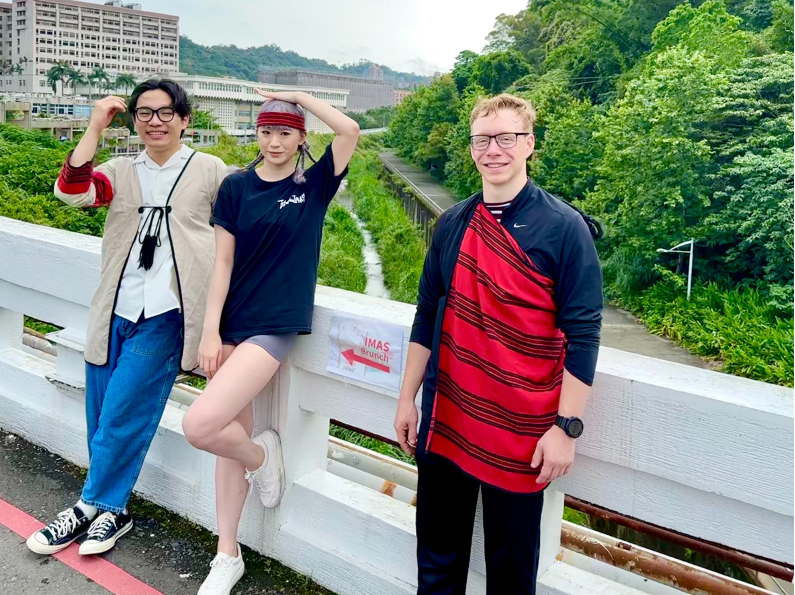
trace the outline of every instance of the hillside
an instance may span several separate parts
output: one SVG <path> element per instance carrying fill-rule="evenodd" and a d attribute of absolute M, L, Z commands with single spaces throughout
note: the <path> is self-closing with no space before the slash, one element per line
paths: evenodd
<path fill-rule="evenodd" d="M 357 76 L 366 75 L 371 62 L 363 61 L 338 67 L 320 59 L 307 58 L 292 51 L 286 51 L 273 44 L 258 47 L 240 48 L 234 45 L 228 46 L 205 46 L 194 42 L 187 37 L 180 36 L 180 70 L 185 73 L 212 76 L 227 76 L 256 81 L 258 66 L 287 69 L 292 68 L 314 69 Z M 382 65 L 385 80 L 401 88 L 416 83 L 428 83 L 430 78 L 411 73 L 399 72 Z"/>

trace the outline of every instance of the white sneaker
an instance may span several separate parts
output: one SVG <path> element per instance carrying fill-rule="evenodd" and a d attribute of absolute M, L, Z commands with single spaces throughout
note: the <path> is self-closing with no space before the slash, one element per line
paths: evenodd
<path fill-rule="evenodd" d="M 254 471 L 246 471 L 245 477 L 250 486 L 249 494 L 255 484 L 258 489 L 264 508 L 274 508 L 279 504 L 284 492 L 285 478 L 281 445 L 279 435 L 273 430 L 267 430 L 252 440 L 265 450 L 266 460 L 260 468 Z"/>
<path fill-rule="evenodd" d="M 241 553 L 239 544 L 237 547 L 238 553 L 236 558 L 223 553 L 218 553 L 211 563 L 211 571 L 199 589 L 198 595 L 230 595 L 232 589 L 244 574 L 245 568 Z"/>

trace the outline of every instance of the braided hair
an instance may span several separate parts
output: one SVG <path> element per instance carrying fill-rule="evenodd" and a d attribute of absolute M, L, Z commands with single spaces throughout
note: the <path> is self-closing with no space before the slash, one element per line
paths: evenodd
<path fill-rule="evenodd" d="M 311 153 L 308 141 L 304 140 L 298 147 L 298 158 L 293 176 L 294 183 L 301 184 L 306 182 L 305 174 L 306 168 L 305 163 L 307 155 L 313 164 L 317 162 Z M 261 107 L 261 112 L 273 112 L 290 114 L 304 118 L 304 111 L 297 105 L 292 103 L 279 100 L 269 100 Z M 264 160 L 264 156 L 260 150 L 255 159 L 244 168 L 246 170 L 254 169 Z M 269 125 L 268 127 L 273 130 L 294 130 L 296 129 L 285 125 Z"/>

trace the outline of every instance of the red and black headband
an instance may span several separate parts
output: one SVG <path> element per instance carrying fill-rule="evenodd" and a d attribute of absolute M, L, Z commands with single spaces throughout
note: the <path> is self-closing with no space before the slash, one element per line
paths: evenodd
<path fill-rule="evenodd" d="M 283 112 L 267 112 L 263 111 L 259 113 L 257 120 L 257 127 L 264 126 L 285 126 L 296 129 L 302 132 L 306 132 L 305 119 L 303 116 L 295 114 Z"/>

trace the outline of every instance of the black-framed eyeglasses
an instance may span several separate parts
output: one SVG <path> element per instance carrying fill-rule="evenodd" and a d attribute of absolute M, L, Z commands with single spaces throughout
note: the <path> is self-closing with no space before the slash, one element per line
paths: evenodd
<path fill-rule="evenodd" d="M 157 109 L 153 109 L 145 107 L 134 109 L 134 114 L 137 119 L 143 122 L 150 122 L 156 114 L 161 122 L 169 122 L 173 120 L 175 113 L 174 107 L 162 107 Z"/>
<path fill-rule="evenodd" d="M 495 135 L 470 135 L 470 143 L 472 148 L 478 150 L 484 150 L 490 145 L 491 139 L 495 139 L 497 144 L 500 148 L 507 149 L 515 147 L 518 141 L 518 136 L 529 135 L 532 133 L 524 132 L 520 132 L 516 133 L 503 133 Z"/>

